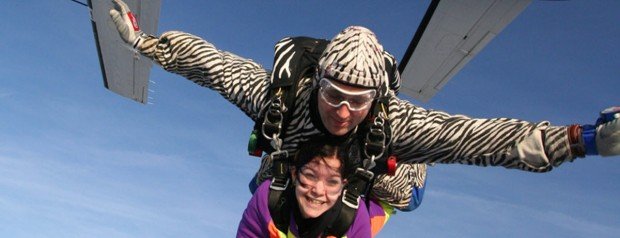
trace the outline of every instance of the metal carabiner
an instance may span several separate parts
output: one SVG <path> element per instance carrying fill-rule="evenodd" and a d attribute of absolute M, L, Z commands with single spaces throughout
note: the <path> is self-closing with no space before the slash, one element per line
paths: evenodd
<path fill-rule="evenodd" d="M 287 110 L 286 106 L 282 103 L 282 97 L 280 93 L 279 95 L 275 95 L 278 97 L 275 97 L 272 101 L 270 105 L 270 108 L 274 108 L 282 112 L 286 112 Z"/>
<path fill-rule="evenodd" d="M 262 123 L 261 128 L 262 135 L 269 140 L 273 140 L 273 138 L 278 137 L 280 134 L 282 127 L 282 123 L 280 122 L 276 123 L 272 123 L 269 121 L 268 121 L 267 117 L 265 117 L 265 121 Z M 269 122 L 272 125 L 276 125 L 277 130 L 273 133 L 273 137 L 270 137 L 270 136 L 266 134 L 265 126 L 267 123 L 265 122 Z M 280 114 L 281 116 L 281 113 Z"/>
<path fill-rule="evenodd" d="M 376 166 L 376 165 L 375 161 L 377 157 L 373 156 L 370 156 L 370 159 L 365 159 L 362 163 L 365 170 L 370 170 Z"/>
<path fill-rule="evenodd" d="M 369 133 L 366 134 L 366 141 L 364 144 L 364 150 L 363 150 L 366 157 L 380 157 L 384 154 L 385 150 L 385 134 L 382 128 L 372 128 Z M 381 141 L 381 146 L 380 151 L 378 154 L 374 155 L 369 154 L 368 147 L 368 141 L 373 141 L 370 136 L 371 132 L 375 136 L 376 136 L 380 137 L 379 141 Z"/>
<path fill-rule="evenodd" d="M 274 133 L 273 137 L 267 139 L 271 139 L 270 144 L 275 150 L 272 154 L 279 153 L 281 152 L 281 148 L 283 143 L 281 138 L 279 138 L 279 134 L 276 134 Z"/>
<path fill-rule="evenodd" d="M 282 127 L 282 121 L 284 117 L 282 112 L 283 112 L 281 97 L 274 97 L 266 113 L 261 126 L 261 132 L 264 137 L 269 140 L 272 140 L 280 135 Z M 266 125 L 275 126 L 273 133 L 273 138 L 269 135 L 266 129 Z M 274 122 L 270 119 L 277 120 Z"/>
<path fill-rule="evenodd" d="M 382 114 L 383 113 L 379 113 L 379 116 L 375 117 L 373 125 L 375 126 L 379 126 L 379 127 L 383 128 L 383 127 L 385 123 L 385 119 L 381 116 Z"/>

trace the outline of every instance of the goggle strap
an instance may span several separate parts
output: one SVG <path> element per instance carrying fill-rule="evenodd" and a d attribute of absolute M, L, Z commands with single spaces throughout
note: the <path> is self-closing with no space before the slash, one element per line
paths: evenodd
<path fill-rule="evenodd" d="M 353 92 L 350 91 L 339 87 L 332 82 L 328 79 L 326 78 L 322 78 L 319 84 L 321 86 L 323 86 L 321 82 L 325 81 L 329 86 L 334 88 L 338 91 L 346 95 L 355 96 L 370 94 L 372 94 L 372 98 L 373 97 L 376 95 L 377 91 L 373 89 L 368 89 L 363 91 Z"/>

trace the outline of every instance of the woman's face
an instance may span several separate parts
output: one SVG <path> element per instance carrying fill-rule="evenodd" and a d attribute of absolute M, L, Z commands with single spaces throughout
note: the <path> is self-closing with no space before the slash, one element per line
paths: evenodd
<path fill-rule="evenodd" d="M 315 157 L 308 163 L 302 167 L 297 173 L 293 167 L 293 176 L 296 180 L 295 187 L 295 194 L 300 210 L 302 217 L 307 218 L 316 218 L 332 207 L 339 197 L 346 181 L 343 182 L 342 175 L 339 171 L 341 163 L 335 155 L 328 157 Z"/>

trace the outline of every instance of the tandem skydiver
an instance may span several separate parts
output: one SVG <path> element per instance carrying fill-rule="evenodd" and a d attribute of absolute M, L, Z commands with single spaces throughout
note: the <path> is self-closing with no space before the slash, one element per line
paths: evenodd
<path fill-rule="evenodd" d="M 614 156 L 620 154 L 620 107 L 612 107 L 602 112 L 596 122 L 591 125 L 554 126 L 545 121 L 537 123 L 505 118 L 477 119 L 421 108 L 397 97 L 398 84 L 392 84 L 390 78 L 398 78 L 398 72 L 392 69 L 396 60 L 383 50 L 374 33 L 364 27 L 354 26 L 345 29 L 334 37 L 328 44 L 318 60 L 318 68 L 310 74 L 296 80 L 295 98 L 288 124 L 277 136 L 267 135 L 273 148 L 265 158 L 259 172 L 257 184 L 272 176 L 271 164 L 280 154 L 293 155 L 300 144 L 320 135 L 330 136 L 344 140 L 362 133 L 372 133 L 375 125 L 390 125 L 382 131 L 388 147 L 380 155 L 374 150 L 362 147 L 363 152 L 371 151 L 370 156 L 373 160 L 363 167 L 370 168 L 374 161 L 380 157 L 390 156 L 398 162 L 394 175 L 380 174 L 374 178 L 370 196 L 398 208 L 405 208 L 410 204 L 412 188 L 423 187 L 426 171 L 425 163 L 457 163 L 484 166 L 499 166 L 533 172 L 547 172 L 565 162 L 589 155 Z M 272 95 L 272 78 L 285 70 L 270 72 L 254 62 L 231 53 L 216 49 L 211 43 L 191 34 L 175 31 L 165 32 L 160 37 L 142 34 L 125 4 L 119 0 L 115 0 L 116 6 L 110 13 L 123 40 L 135 49 L 170 72 L 178 74 L 200 85 L 215 90 L 243 111 L 254 121 L 264 119 L 266 113 L 278 98 Z M 294 45 L 292 38 L 285 38 L 276 45 L 276 51 Z M 289 56 L 276 60 L 274 67 L 293 57 Z M 384 108 L 376 108 L 378 99 L 384 99 Z M 379 115 L 371 119 L 368 115 Z M 288 152 L 279 154 L 273 152 Z"/>
<path fill-rule="evenodd" d="M 393 95 L 400 86 L 400 80 L 394 58 L 384 51 L 371 31 L 362 27 L 349 27 L 327 45 L 326 54 L 320 60 L 320 72 L 298 79 L 295 102 L 290 115 L 288 126 L 283 127 L 278 140 L 278 148 L 265 149 L 271 154 L 276 151 L 286 152 L 291 156 L 297 149 L 299 144 L 319 135 L 327 135 L 344 140 L 356 136 L 363 131 L 360 124 L 369 124 L 367 120 L 371 107 L 379 96 L 396 99 Z M 271 73 L 253 61 L 217 49 L 211 44 L 196 36 L 190 34 L 174 31 L 165 33 L 160 37 L 146 35 L 140 31 L 138 26 L 125 3 L 121 1 L 114 1 L 116 8 L 111 10 L 110 14 L 118 29 L 122 39 L 145 56 L 151 59 L 168 71 L 178 74 L 200 85 L 215 90 L 239 108 L 254 121 L 260 121 L 274 100 L 270 97 Z M 394 163 L 389 164 L 394 176 L 383 174 L 377 175 L 372 186 L 371 195 L 400 210 L 411 210 L 419 205 L 426 176 L 426 163 L 398 163 L 394 169 Z M 273 155 L 263 159 L 255 184 L 257 185 L 272 177 L 270 170 Z M 393 148 L 399 158 L 399 147 L 406 145 L 392 138 L 391 143 L 385 150 Z M 277 43 L 276 48 L 283 49 L 293 46 L 294 42 L 288 38 Z M 326 68 L 327 65 L 337 66 L 335 59 L 343 56 L 349 56 L 349 62 L 342 66 Z M 389 105 L 390 115 L 395 115 L 407 112 Z M 274 65 L 282 65 L 290 59 L 291 55 L 284 55 Z M 392 131 L 389 136 L 400 137 L 404 131 Z M 384 114 L 381 119 L 387 121 L 388 105 L 384 105 Z M 385 71 L 386 61 L 392 67 L 390 72 Z M 392 78 L 392 82 L 388 84 L 388 78 Z M 381 145 L 390 143 L 384 140 Z M 392 155 L 385 151 L 384 156 Z M 382 167 L 389 167 L 383 163 Z M 292 71 L 287 68 L 285 72 Z"/>
<path fill-rule="evenodd" d="M 338 215 L 340 203 L 340 195 L 359 166 L 360 157 L 358 144 L 332 140 L 327 137 L 318 137 L 302 144 L 296 153 L 291 163 L 292 186 L 285 191 L 285 200 L 287 204 L 283 205 L 281 210 L 274 213 L 269 207 L 271 181 L 267 180 L 262 183 L 252 197 L 244 212 L 237 231 L 237 237 L 288 237 L 288 233 L 296 237 L 338 237 L 342 236 L 359 238 L 375 236 L 387 221 L 391 213 L 391 207 L 383 205 L 378 201 L 366 198 L 360 202 L 366 206 L 360 206 L 358 211 L 354 214 L 353 221 L 345 228 L 338 232 L 335 228 L 334 222 Z M 286 217 L 281 224 L 276 224 L 274 216 Z"/>

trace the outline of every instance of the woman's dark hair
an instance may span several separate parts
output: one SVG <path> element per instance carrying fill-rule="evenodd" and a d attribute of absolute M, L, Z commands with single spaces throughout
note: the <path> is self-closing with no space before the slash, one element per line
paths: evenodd
<path fill-rule="evenodd" d="M 324 158 L 336 155 L 336 157 L 341 163 L 339 170 L 343 178 L 348 178 L 360 164 L 360 152 L 358 144 L 356 140 L 337 140 L 323 136 L 319 136 L 301 144 L 300 143 L 299 149 L 295 155 L 293 162 L 293 165 L 299 173 L 302 167 L 311 161 L 316 157 Z"/>

